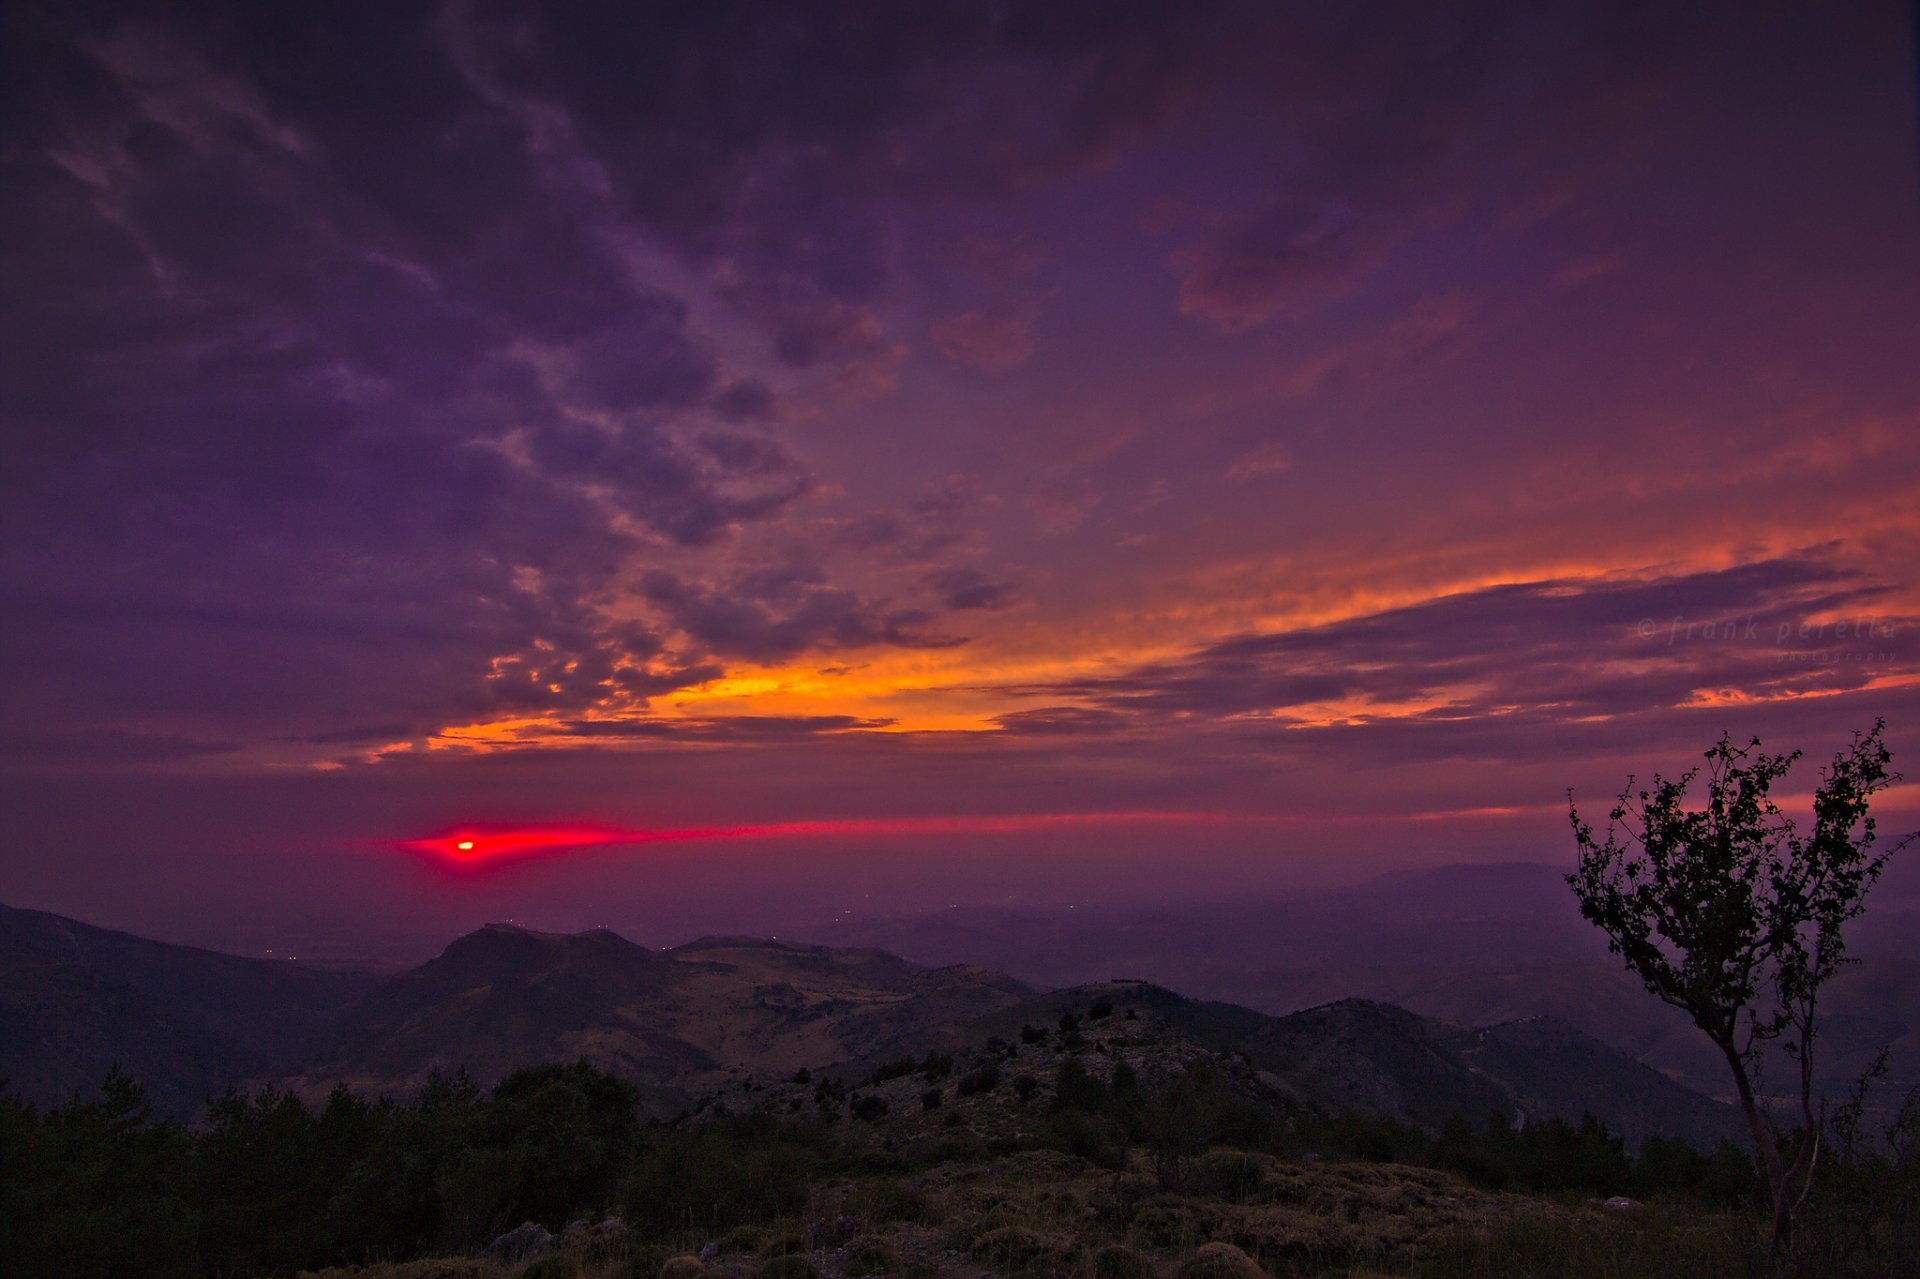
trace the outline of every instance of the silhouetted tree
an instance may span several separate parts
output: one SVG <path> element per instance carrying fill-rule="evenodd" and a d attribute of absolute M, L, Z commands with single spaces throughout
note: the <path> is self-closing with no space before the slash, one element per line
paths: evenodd
<path fill-rule="evenodd" d="M 1604 840 L 1582 819 L 1569 794 L 1569 816 L 1579 848 L 1579 865 L 1568 878 L 1584 916 L 1607 934 L 1610 946 L 1654 995 L 1686 1012 L 1722 1053 L 1731 1074 L 1772 1194 L 1775 1260 L 1785 1259 L 1796 1211 L 1811 1189 L 1819 1154 L 1822 1124 L 1813 1073 L 1820 995 L 1827 982 L 1847 963 L 1842 927 L 1863 912 L 1866 895 L 1900 844 L 1877 854 L 1869 800 L 1896 779 L 1880 721 L 1835 757 L 1814 794 L 1814 830 L 1804 838 L 1769 796 L 1771 788 L 1801 756 L 1762 754 L 1758 739 L 1738 748 L 1725 733 L 1706 754 L 1706 806 L 1687 809 L 1686 796 L 1700 768 L 1634 792 L 1631 778 L 1610 812 Z M 1760 1095 L 1761 1051 L 1777 1042 L 1796 1065 L 1800 1139 L 1790 1144 Z"/>

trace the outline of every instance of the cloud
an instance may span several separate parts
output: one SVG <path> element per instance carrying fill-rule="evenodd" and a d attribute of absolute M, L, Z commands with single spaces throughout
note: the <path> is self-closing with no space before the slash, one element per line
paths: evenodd
<path fill-rule="evenodd" d="M 1353 288 L 1360 277 L 1380 264 L 1406 231 L 1373 214 L 1329 204 L 1304 204 L 1289 197 L 1257 210 L 1229 215 L 1177 252 L 1172 263 L 1181 276 L 1178 303 L 1180 314 L 1203 317 L 1225 331 L 1239 332 L 1272 319 L 1290 305 L 1313 306 Z"/>
<path fill-rule="evenodd" d="M 1682 576 L 1540 581 L 1494 586 L 1315 627 L 1225 638 L 1175 660 L 1147 664 L 1123 673 L 1018 690 L 1054 702 L 1036 722 L 1070 731 L 1078 726 L 1062 705 L 1090 711 L 1089 731 L 1110 732 L 1119 718 L 1141 728 L 1189 730 L 1204 725 L 1223 726 L 1262 750 L 1326 739 L 1391 758 L 1413 748 L 1522 757 L 1542 735 L 1565 732 L 1569 743 L 1596 736 L 1609 721 L 1644 726 L 1649 718 L 1737 712 L 1743 704 L 1851 694 L 1920 673 L 1920 620 L 1886 612 L 1887 585 L 1809 554 Z"/>
<path fill-rule="evenodd" d="M 967 640 L 929 630 L 936 617 L 928 610 L 893 607 L 826 584 L 823 572 L 811 566 L 748 571 L 714 587 L 693 583 L 665 571 L 648 572 L 640 583 L 642 593 L 672 625 L 704 650 L 719 656 L 772 664 L 813 650 L 841 650 L 883 646 L 903 648 L 951 648 Z"/>
<path fill-rule="evenodd" d="M 789 716 L 739 715 L 719 717 L 692 717 L 645 719 L 573 720 L 559 725 L 559 735 L 586 740 L 628 739 L 633 740 L 694 741 L 746 743 L 753 742 L 775 742 L 826 734 L 885 730 L 897 722 L 891 719 L 840 715 Z"/>
<path fill-rule="evenodd" d="M 1018 588 L 1014 582 L 995 579 L 978 570 L 965 568 L 947 568 L 930 573 L 921 579 L 938 597 L 945 608 L 956 611 L 1001 611 L 1015 606 L 1020 600 Z"/>
<path fill-rule="evenodd" d="M 1009 299 L 954 315 L 933 324 L 931 332 L 942 353 L 951 361 L 988 373 L 1006 372 L 1025 364 L 1037 348 L 1032 330 L 1039 317 L 1039 302 L 1033 299 Z"/>
<path fill-rule="evenodd" d="M 972 521 L 989 500 L 980 493 L 978 479 L 967 475 L 950 475 L 925 485 L 920 493 L 903 508 L 877 509 L 837 521 L 831 527 L 833 539 L 838 545 L 874 558 L 885 558 L 904 563 L 927 563 L 968 540 Z"/>

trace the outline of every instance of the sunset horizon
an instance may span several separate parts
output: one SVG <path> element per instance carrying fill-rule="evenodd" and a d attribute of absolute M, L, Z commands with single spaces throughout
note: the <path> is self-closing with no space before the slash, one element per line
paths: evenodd
<path fill-rule="evenodd" d="M 1810 796 L 1819 763 L 1883 715 L 1897 760 L 1920 748 L 1920 242 L 1910 15 L 1897 3 L 1811 10 L 1583 6 L 1333 14 L 1234 2 L 1197 9 L 956 6 L 769 25 L 718 8 L 645 23 L 463 6 L 399 16 L 29 4 L 8 15 L 5 488 L 7 902 L 160 936 L 223 943 L 369 927 L 437 941 L 486 918 L 613 919 L 640 935 L 985 903 L 1231 901 L 1464 862 L 1570 862 L 1565 801 L 1692 765 L 1722 732 L 1808 752 L 1794 794 Z M 523 856 L 421 856 L 422 842 L 459 830 L 600 830 Z M 1920 826 L 1920 791 L 1884 795 L 1888 821 Z"/>

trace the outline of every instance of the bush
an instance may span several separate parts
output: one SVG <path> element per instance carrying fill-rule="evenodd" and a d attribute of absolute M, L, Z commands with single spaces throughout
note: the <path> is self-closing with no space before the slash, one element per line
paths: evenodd
<path fill-rule="evenodd" d="M 1121 1245 L 1108 1245 L 1095 1252 L 1091 1260 L 1093 1279 L 1152 1279 L 1154 1271 L 1150 1262 L 1138 1252 Z"/>
<path fill-rule="evenodd" d="M 1184 1262 L 1177 1271 L 1178 1279 L 1266 1279 L 1265 1272 L 1241 1249 L 1229 1243 L 1213 1242 L 1202 1246 L 1193 1257 Z"/>
<path fill-rule="evenodd" d="M 1098 1111 L 1106 1098 L 1106 1089 L 1099 1081 L 1091 1077 L 1085 1066 L 1077 1059 L 1068 1059 L 1061 1062 L 1056 1072 L 1053 1107 L 1056 1111 L 1079 1110 Z"/>
<path fill-rule="evenodd" d="M 575 1258 L 564 1254 L 557 1254 L 538 1259 L 521 1272 L 520 1279 L 575 1279 L 579 1272 L 578 1264 Z"/>
<path fill-rule="evenodd" d="M 931 1111 L 939 1108 L 943 1099 L 943 1094 L 941 1088 L 936 1087 L 925 1090 L 921 1095 L 923 1110 Z"/>
<path fill-rule="evenodd" d="M 758 1270 L 758 1279 L 820 1279 L 818 1271 L 803 1254 L 786 1254 L 766 1260 Z"/>
<path fill-rule="evenodd" d="M 980 1235 L 971 1245 L 969 1252 L 974 1259 L 996 1267 L 1004 1274 L 1018 1275 L 1053 1271 L 1064 1259 L 1066 1250 L 1048 1237 L 1023 1227 L 1010 1225 L 997 1228 Z"/>
<path fill-rule="evenodd" d="M 664 1263 L 674 1254 L 670 1248 L 658 1244 L 638 1246 L 630 1254 L 625 1272 L 629 1279 L 660 1279 Z"/>
<path fill-rule="evenodd" d="M 956 1086 L 957 1096 L 967 1097 L 993 1090 L 1001 1082 L 1001 1073 L 997 1063 L 989 1061 L 981 1064 L 959 1080 Z"/>
<path fill-rule="evenodd" d="M 697 1257 L 686 1254 L 667 1259 L 660 1267 L 658 1279 L 700 1279 L 707 1274 L 707 1266 Z"/>
<path fill-rule="evenodd" d="M 916 1060 L 910 1057 L 888 1063 L 877 1069 L 870 1078 L 870 1082 L 876 1084 L 886 1082 L 912 1074 L 917 1070 Z"/>
<path fill-rule="evenodd" d="M 874 1238 L 858 1242 L 852 1247 L 845 1271 L 846 1275 L 855 1279 L 867 1276 L 895 1275 L 899 1269 L 899 1260 L 893 1249 L 885 1242 Z"/>
<path fill-rule="evenodd" d="M 855 1218 L 878 1224 L 898 1222 L 925 1222 L 930 1214 L 931 1206 L 926 1196 L 906 1182 L 888 1178 L 866 1180 L 854 1186 L 848 1194 L 847 1209 Z"/>
<path fill-rule="evenodd" d="M 876 1095 L 865 1095 L 854 1101 L 850 1109 L 854 1117 L 869 1122 L 873 1122 L 886 1115 L 890 1108 L 886 1100 Z"/>
<path fill-rule="evenodd" d="M 726 1119 L 695 1129 L 666 1128 L 651 1130 L 623 1190 L 627 1219 L 634 1227 L 652 1235 L 677 1238 L 690 1230 L 716 1236 L 739 1224 L 797 1216 L 804 1207 L 824 1163 L 827 1134 L 821 1127 L 760 1116 Z"/>

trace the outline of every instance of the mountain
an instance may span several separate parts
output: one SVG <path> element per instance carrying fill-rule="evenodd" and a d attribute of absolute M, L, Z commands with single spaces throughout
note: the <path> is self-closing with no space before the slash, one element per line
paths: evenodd
<path fill-rule="evenodd" d="M 1282 1015 L 1354 997 L 1392 1004 L 1441 1021 L 1474 1028 L 1544 1016 L 1577 1028 L 1698 1091 L 1718 1096 L 1729 1089 L 1725 1064 L 1685 1016 L 1648 994 L 1580 915 L 1558 868 L 1528 862 L 1401 871 L 1351 888 L 1305 893 L 1273 901 L 1135 911 L 952 909 L 920 917 L 830 921 L 806 935 L 829 944 L 881 946 L 921 963 L 986 962 L 1037 984 L 1068 988 L 1126 973 L 1197 996 Z M 1892 1048 L 1884 1097 L 1898 1097 L 1920 1081 L 1920 912 L 1891 897 L 1859 921 L 1852 935 L 1863 963 L 1840 974 L 1823 1002 L 1824 1033 L 1816 1065 L 1820 1085 L 1832 1095 L 1843 1094 L 1884 1044 Z M 1793 1072 L 1776 1061 L 1767 1075 L 1785 1081 Z"/>
<path fill-rule="evenodd" d="M 435 960 L 378 986 L 335 1027 L 329 1041 L 293 1083 L 311 1093 L 341 1081 L 368 1091 L 403 1092 L 417 1087 L 433 1069 L 463 1067 L 481 1083 L 491 1083 L 520 1065 L 584 1058 L 639 1084 L 649 1110 L 667 1115 L 735 1082 L 768 1080 L 881 1050 L 896 1042 L 967 1022 L 1031 996 L 1032 988 L 990 970 L 966 966 L 926 969 L 875 950 L 838 950 L 740 938 L 709 938 L 665 951 L 651 951 L 603 930 L 573 935 L 538 933 L 496 923 L 457 940 Z"/>
<path fill-rule="evenodd" d="M 283 1070 L 306 1054 L 322 1026 L 359 998 L 373 981 L 364 975 L 315 969 L 292 962 L 245 958 L 157 942 L 44 913 L 0 906 L 0 1079 L 33 1105 L 50 1106 L 97 1086 L 116 1063 L 141 1080 L 157 1110 L 187 1116 L 223 1087 Z"/>
<path fill-rule="evenodd" d="M 604 930 L 554 935 L 496 923 L 457 939 L 428 964 L 382 981 L 165 945 L 32 912 L 6 911 L 0 918 L 0 1067 L 27 1098 L 46 1103 L 96 1084 L 115 1061 L 146 1083 L 157 1105 L 184 1116 L 226 1083 L 272 1078 L 316 1099 L 338 1082 L 369 1093 L 409 1094 L 435 1070 L 464 1069 L 484 1086 L 525 1065 L 584 1058 L 635 1083 L 649 1112 L 665 1117 L 719 1096 L 746 1105 L 805 1102 L 779 1086 L 803 1070 L 853 1083 L 906 1056 L 1024 1053 L 1047 1078 L 1067 1055 L 1104 1054 L 1104 1071 L 1127 1054 L 1143 1080 L 1166 1076 L 1207 1057 L 1248 1091 L 1338 1112 L 1359 1111 L 1436 1129 L 1450 1116 L 1577 1119 L 1588 1109 L 1633 1140 L 1658 1130 L 1707 1144 L 1740 1131 L 1732 1112 L 1569 1025 L 1536 1017 L 1470 1029 L 1381 1002 L 1349 998 L 1278 1016 L 1128 978 L 1047 991 L 975 965 L 923 967 L 881 950 L 716 937 L 657 952 Z M 1085 1023 L 1090 1049 L 1063 1029 Z"/>
<path fill-rule="evenodd" d="M 1351 998 L 1271 1020 L 1246 1039 L 1242 1048 L 1256 1065 L 1285 1080 L 1294 1093 L 1335 1114 L 1350 1111 L 1396 1118 L 1433 1130 L 1456 1114 L 1479 1124 L 1495 1112 L 1511 1115 L 1517 1110 L 1514 1088 L 1475 1069 L 1447 1044 L 1442 1028 L 1404 1009 Z"/>
<path fill-rule="evenodd" d="M 1531 1017 L 1471 1030 L 1456 1030 L 1442 1036 L 1442 1043 L 1474 1071 L 1499 1083 L 1512 1094 L 1515 1110 L 1523 1117 L 1556 1116 L 1574 1121 L 1591 1112 L 1635 1147 L 1650 1134 L 1680 1138 L 1706 1150 L 1724 1140 L 1744 1144 L 1750 1140 L 1744 1118 L 1732 1105 L 1719 1102 L 1622 1053 L 1576 1027 L 1550 1017 Z"/>
<path fill-rule="evenodd" d="M 989 1042 L 1024 1045 L 1018 1051 L 1032 1058 L 1036 1030 L 1051 1044 L 1062 1018 L 1077 1018 L 1085 1035 L 1123 1050 L 1143 1078 L 1167 1073 L 1164 1063 L 1208 1057 L 1224 1063 L 1243 1062 L 1270 1094 L 1334 1114 L 1354 1112 L 1394 1119 L 1432 1131 L 1456 1115 L 1481 1124 L 1496 1112 L 1519 1124 L 1554 1117 L 1577 1123 L 1589 1111 L 1635 1146 L 1650 1134 L 1682 1137 L 1703 1149 L 1747 1138 L 1744 1121 L 1735 1108 L 1694 1091 L 1572 1026 L 1541 1018 L 1469 1030 L 1373 1000 L 1344 999 L 1277 1018 L 1223 1002 L 1192 999 L 1150 983 L 1125 979 L 1048 992 L 961 1026 L 894 1044 L 890 1055 L 965 1054 Z M 844 1080 L 858 1080 L 882 1063 L 874 1056 L 837 1072 Z M 1045 1075 L 1062 1055 L 1058 1046 L 1023 1068 Z M 1114 1010 L 1097 1023 L 1089 1018 L 1092 1009 Z"/>

